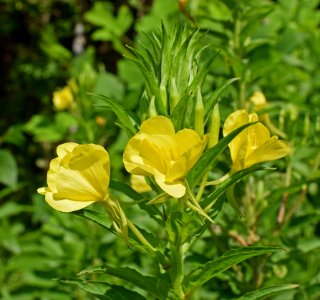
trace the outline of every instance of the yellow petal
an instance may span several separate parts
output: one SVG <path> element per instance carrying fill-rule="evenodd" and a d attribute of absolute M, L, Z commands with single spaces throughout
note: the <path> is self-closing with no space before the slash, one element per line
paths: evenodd
<path fill-rule="evenodd" d="M 139 154 L 142 158 L 144 163 L 145 164 L 155 169 L 164 174 L 166 173 L 170 165 L 170 161 L 173 159 L 171 151 L 175 148 L 172 148 L 171 144 L 174 144 L 172 140 L 174 138 L 170 136 L 164 136 L 155 136 L 149 137 L 144 139 L 141 143 Z"/>
<path fill-rule="evenodd" d="M 64 212 L 70 212 L 79 210 L 88 206 L 95 202 L 96 201 L 74 201 L 67 199 L 62 199 L 56 200 L 53 198 L 53 194 L 51 192 L 47 192 L 45 196 L 45 200 L 50 206 L 59 211 Z"/>
<path fill-rule="evenodd" d="M 70 88 L 67 86 L 62 89 L 53 93 L 53 101 L 54 105 L 57 110 L 62 110 L 66 109 L 72 104 L 73 100 L 73 95 Z"/>
<path fill-rule="evenodd" d="M 258 142 L 255 135 L 255 130 L 249 127 L 245 129 L 239 134 L 229 143 L 229 147 L 232 160 L 234 164 L 233 168 L 236 169 L 242 168 L 245 162 L 245 160 L 252 146 Z M 255 113 L 253 114 L 249 114 L 244 110 L 238 110 L 228 116 L 224 124 L 223 131 L 224 137 L 236 129 L 250 122 L 258 121 L 258 117 Z M 254 127 L 255 125 L 250 126 Z"/>
<path fill-rule="evenodd" d="M 265 108 L 267 105 L 267 101 L 263 93 L 259 91 L 256 91 L 250 99 L 250 100 L 254 105 L 254 110 L 257 111 L 258 111 Z"/>
<path fill-rule="evenodd" d="M 178 182 L 180 181 L 170 184 L 172 183 L 169 184 L 164 181 L 166 180 L 165 175 L 164 175 L 160 173 L 156 172 L 155 177 L 155 179 L 160 188 L 164 191 L 171 196 L 175 198 L 180 198 L 184 196 L 186 192 L 186 188 L 183 182 Z"/>
<path fill-rule="evenodd" d="M 39 194 L 44 195 L 48 192 L 51 191 L 46 187 L 41 187 L 43 188 L 38 188 L 37 191 Z"/>
<path fill-rule="evenodd" d="M 143 135 L 139 134 L 137 134 L 132 138 L 130 139 L 124 151 L 123 155 L 123 159 L 124 165 L 127 171 L 132 174 L 139 175 L 147 176 L 155 174 L 154 173 L 154 168 L 149 163 L 144 161 L 140 154 L 140 149 L 142 148 L 141 144 L 144 139 Z M 159 162 L 155 161 L 156 165 Z"/>
<path fill-rule="evenodd" d="M 48 187 L 53 194 L 55 199 L 67 199 L 77 201 L 96 201 L 103 200 L 107 194 L 110 174 L 110 167 L 109 156 L 106 150 L 101 146 L 92 144 L 80 145 L 73 143 L 67 143 L 57 147 L 57 152 L 59 156 L 51 161 L 49 170 L 47 176 Z"/>
<path fill-rule="evenodd" d="M 248 142 L 248 151 L 251 152 L 256 148 L 264 143 L 270 139 L 270 133 L 268 128 L 261 123 L 258 123 L 251 126 L 246 130 Z"/>
<path fill-rule="evenodd" d="M 178 156 L 180 156 L 196 145 L 200 144 L 202 141 L 200 137 L 196 131 L 189 129 L 182 129 L 176 133 L 175 137 L 176 146 L 178 150 Z"/>
<path fill-rule="evenodd" d="M 248 156 L 245 167 L 247 168 L 254 164 L 262 162 L 275 160 L 283 157 L 290 153 L 290 148 L 288 144 L 284 141 L 279 140 L 277 136 L 273 136 L 273 137 L 261 145 L 257 148 Z"/>
<path fill-rule="evenodd" d="M 175 134 L 175 131 L 172 122 L 167 118 L 163 116 L 156 116 L 151 118 L 150 118 L 143 122 L 140 127 L 140 131 L 147 134 L 156 135 L 171 135 Z"/>
<path fill-rule="evenodd" d="M 65 143 L 58 146 L 57 149 L 57 154 L 59 158 L 63 158 L 64 157 L 69 153 L 71 153 L 76 146 L 80 146 L 76 143 L 68 142 L 70 143 Z"/>
<path fill-rule="evenodd" d="M 200 142 L 197 142 L 199 143 L 193 145 L 182 154 L 175 162 L 169 170 L 166 177 L 166 182 L 173 182 L 176 180 L 180 180 L 185 177 L 186 177 L 187 174 L 199 159 L 201 156 L 204 150 L 206 145 L 206 141 L 204 140 L 201 141 L 199 137 Z"/>
<path fill-rule="evenodd" d="M 229 115 L 225 121 L 223 128 L 223 135 L 226 136 L 234 130 L 239 127 L 249 122 L 249 114 L 244 110 L 237 110 Z"/>
<path fill-rule="evenodd" d="M 148 185 L 144 176 L 138 175 L 131 175 L 130 180 L 130 184 L 132 188 L 136 191 L 140 193 L 148 192 L 152 190 L 150 186 Z"/>

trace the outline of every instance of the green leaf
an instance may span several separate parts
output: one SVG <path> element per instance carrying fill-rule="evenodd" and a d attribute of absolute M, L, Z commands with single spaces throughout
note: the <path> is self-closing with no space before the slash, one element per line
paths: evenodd
<path fill-rule="evenodd" d="M 239 171 L 221 183 L 208 197 L 203 200 L 202 205 L 206 206 L 216 202 L 216 199 L 219 199 L 228 189 L 230 187 L 235 183 L 244 177 L 254 172 L 260 171 L 263 170 L 274 170 L 270 168 L 262 167 L 261 165 L 257 165 L 246 169 Z"/>
<path fill-rule="evenodd" d="M 97 273 L 103 273 L 111 275 L 131 283 L 140 288 L 152 294 L 156 297 L 160 297 L 162 299 L 167 299 L 167 295 L 169 290 L 169 283 L 168 279 L 166 275 L 152 276 L 146 276 L 131 268 L 127 267 L 112 267 L 105 265 L 100 267 L 93 266 L 95 267 L 88 268 L 80 272 L 79 275 Z"/>
<path fill-rule="evenodd" d="M 144 198 L 144 197 L 133 189 L 128 185 L 124 183 L 111 180 L 109 185 L 111 189 L 113 189 L 123 193 L 129 197 L 130 198 L 136 201 L 143 200 Z"/>
<path fill-rule="evenodd" d="M 244 248 L 234 249 L 229 251 L 222 256 L 206 263 L 193 270 L 188 274 L 186 276 L 183 282 L 183 284 L 186 290 L 192 290 L 197 287 L 201 286 L 205 283 L 219 274 L 225 271 L 234 265 L 252 257 L 265 254 L 283 251 L 283 249 L 276 247 L 242 247 Z"/>
<path fill-rule="evenodd" d="M 210 117 L 212 111 L 215 105 L 218 101 L 221 94 L 225 89 L 228 86 L 232 83 L 240 79 L 238 78 L 232 78 L 230 79 L 225 81 L 213 94 L 205 104 L 205 121 L 204 123 L 206 124 Z"/>
<path fill-rule="evenodd" d="M 101 100 L 97 102 L 94 106 L 99 107 L 104 107 L 109 109 L 115 113 L 118 118 L 120 122 L 121 127 L 125 129 L 129 135 L 130 136 L 131 136 L 137 133 L 137 131 L 138 131 L 134 125 L 132 120 L 129 116 L 129 115 L 122 106 L 123 105 L 119 104 L 116 100 L 114 100 L 102 95 L 88 93 L 91 95 Z"/>
<path fill-rule="evenodd" d="M 85 281 L 78 279 L 65 279 L 61 282 L 71 285 L 76 286 L 82 289 L 92 295 L 93 295 L 99 299 L 108 300 L 115 300 L 113 299 L 122 300 L 133 299 L 142 300 L 147 299 L 135 292 L 127 289 L 121 286 L 110 284 L 106 282 L 94 281 Z"/>
<path fill-rule="evenodd" d="M 0 183 L 1 183 L 8 186 L 13 187 L 17 184 L 18 174 L 18 169 L 17 164 L 15 158 L 10 151 L 6 150 L 2 149 L 4 150 L 0 150 Z"/>
<path fill-rule="evenodd" d="M 118 33 L 120 37 L 128 30 L 133 21 L 133 18 L 130 10 L 127 5 L 122 5 L 119 10 L 118 13 L 116 21 L 116 23 L 118 26 Z"/>
<path fill-rule="evenodd" d="M 291 289 L 297 288 L 300 285 L 294 284 L 282 284 L 284 285 L 280 285 L 269 287 L 267 287 L 261 288 L 255 291 L 247 293 L 239 298 L 236 299 L 238 300 L 253 300 L 262 299 L 262 297 L 268 296 L 268 295 Z"/>
<path fill-rule="evenodd" d="M 89 209 L 81 209 L 83 210 L 71 212 L 74 214 L 83 217 L 92 221 L 106 229 L 110 232 L 116 235 L 118 234 L 116 232 L 112 225 L 112 222 L 106 212 L 104 213 Z M 141 243 L 134 234 L 130 231 L 129 230 L 129 234 L 128 241 L 130 245 L 132 245 L 141 251 L 145 253 L 148 253 L 147 249 L 146 251 L 146 246 L 142 245 Z M 155 236 L 149 232 L 144 229 L 140 228 L 136 226 L 139 230 L 152 246 L 157 247 L 158 245 L 159 240 L 155 238 Z M 163 255 L 159 252 L 154 253 L 159 259 L 163 259 Z"/>
<path fill-rule="evenodd" d="M 72 212 L 72 214 L 74 214 L 83 217 L 92 221 L 96 223 L 109 231 L 113 233 L 115 233 L 115 231 L 112 227 L 111 225 L 112 223 L 107 214 L 96 211 L 89 209 L 83 209 L 81 210 Z"/>
<path fill-rule="evenodd" d="M 228 145 L 241 131 L 257 122 L 251 122 L 253 123 L 248 123 L 238 128 L 233 131 L 228 135 L 219 141 L 219 143 L 213 147 L 204 152 L 204 153 L 189 173 L 187 177 L 190 188 L 195 187 L 201 180 L 207 171 L 209 171 L 214 161 L 219 154 L 223 152 Z"/>

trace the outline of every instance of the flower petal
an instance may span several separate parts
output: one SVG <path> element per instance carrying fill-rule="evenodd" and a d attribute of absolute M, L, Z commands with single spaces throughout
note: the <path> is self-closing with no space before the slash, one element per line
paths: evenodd
<path fill-rule="evenodd" d="M 107 193 L 109 182 L 110 167 L 109 156 L 106 150 L 101 146 L 92 144 L 84 145 L 79 145 L 72 143 L 62 144 L 58 151 L 61 157 L 56 158 L 51 161 L 47 177 L 48 188 L 55 194 L 55 198 L 66 199 L 81 201 L 94 201 L 103 200 Z"/>
<path fill-rule="evenodd" d="M 254 164 L 262 162 L 275 160 L 281 158 L 285 156 L 291 152 L 290 148 L 287 142 L 279 140 L 277 136 L 273 136 L 268 140 L 253 151 L 248 157 L 246 163 L 245 168 L 247 168 Z"/>
<path fill-rule="evenodd" d="M 62 158 L 66 156 L 67 154 L 72 152 L 75 147 L 80 146 L 76 143 L 68 142 L 70 143 L 65 143 L 58 146 L 56 151 L 59 158 Z"/>
<path fill-rule="evenodd" d="M 45 194 L 45 200 L 50 206 L 59 211 L 64 212 L 70 212 L 79 210 L 88 206 L 95 202 L 96 201 L 75 201 L 67 199 L 63 199 L 55 200 L 52 192 L 49 192 Z"/>
<path fill-rule="evenodd" d="M 184 196 L 186 192 L 186 188 L 183 182 L 179 181 L 173 183 L 169 183 L 169 184 L 165 182 L 166 178 L 165 175 L 162 174 L 158 172 L 156 172 L 155 177 L 154 175 L 155 180 L 161 189 L 171 196 L 175 198 L 180 198 Z"/>
<path fill-rule="evenodd" d="M 199 159 L 201 156 L 206 146 L 206 141 L 204 140 L 201 141 L 191 147 L 178 158 L 169 170 L 166 177 L 166 182 L 168 183 L 173 182 L 176 180 L 180 180 L 185 177 L 186 177 L 187 174 Z"/>
<path fill-rule="evenodd" d="M 143 139 L 144 139 L 143 135 L 139 134 L 137 134 L 132 138 L 130 139 L 124 151 L 123 155 L 123 159 L 124 165 L 127 171 L 132 174 L 139 175 L 147 176 L 155 174 L 154 173 L 154 168 L 147 164 L 141 156 L 140 154 L 141 144 Z"/>
<path fill-rule="evenodd" d="M 148 119 L 141 124 L 140 129 L 141 132 L 152 135 L 173 135 L 175 134 L 175 130 L 171 121 L 167 118 L 163 116 L 157 116 Z"/>

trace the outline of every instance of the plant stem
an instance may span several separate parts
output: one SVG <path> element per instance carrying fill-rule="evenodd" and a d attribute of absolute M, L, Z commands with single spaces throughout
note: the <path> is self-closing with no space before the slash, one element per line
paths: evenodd
<path fill-rule="evenodd" d="M 172 288 L 175 298 L 175 299 L 184 300 L 184 292 L 182 288 L 182 284 L 184 276 L 184 256 L 182 240 L 181 231 L 182 229 L 179 223 L 177 221 L 176 240 L 170 243 L 171 257 L 171 278 Z M 177 199 L 177 210 L 183 212 L 184 203 L 182 199 Z"/>
<path fill-rule="evenodd" d="M 136 237 L 138 238 L 138 240 L 150 250 L 152 251 L 150 252 L 155 252 L 156 250 L 145 238 L 134 224 L 129 220 L 127 220 L 128 226 Z"/>

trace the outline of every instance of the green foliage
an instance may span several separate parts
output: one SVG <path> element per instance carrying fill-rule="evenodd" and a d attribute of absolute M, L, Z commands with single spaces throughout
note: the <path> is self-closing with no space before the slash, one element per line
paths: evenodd
<path fill-rule="evenodd" d="M 11 186 L 12 187 L 16 185 L 17 184 L 18 170 L 17 164 L 15 159 L 11 152 L 7 150 L 0 150 L 0 182 L 5 185 Z"/>
<path fill-rule="evenodd" d="M 319 260 L 320 234 L 319 184 L 320 164 L 319 30 L 320 17 L 318 0 L 254 0 L 125 1 L 5 1 L 1 5 L 3 16 L 1 22 L 3 97 L 0 115 L 0 299 L 36 299 L 180 299 L 183 292 L 191 299 L 308 299 L 315 300 L 320 298 Z M 141 122 L 155 114 L 170 116 L 177 130 L 203 124 L 204 139 L 209 131 L 212 112 L 218 102 L 222 121 L 215 128 L 219 130 L 228 115 L 236 109 L 255 111 L 271 132 L 288 141 L 292 149 L 290 156 L 277 162 L 260 164 L 230 175 L 231 162 L 227 145 L 244 127 L 223 138 L 212 148 L 207 149 L 186 177 L 193 198 L 181 209 L 179 202 L 161 191 L 152 178 L 147 179 L 152 191 L 138 193 L 132 188 L 122 162 L 123 151 L 129 138 L 138 132 Z M 103 207 L 99 205 L 70 214 L 54 213 L 36 192 L 37 187 L 44 185 L 45 175 L 57 145 L 67 141 L 102 144 L 107 149 L 111 158 L 111 173 L 110 192 L 117 197 L 128 217 L 155 251 L 145 244 L 129 229 L 128 241 L 121 241 Z M 52 94 L 65 86 L 71 88 L 74 100 L 73 105 L 59 112 L 52 102 Z M 257 111 L 250 99 L 255 91 L 262 91 L 267 99 L 267 106 Z M 181 259 L 184 263 L 183 278 L 179 278 Z M 177 282 L 183 282 L 183 291 L 177 287 Z M 198 121 L 194 116 L 199 107 Z"/>

